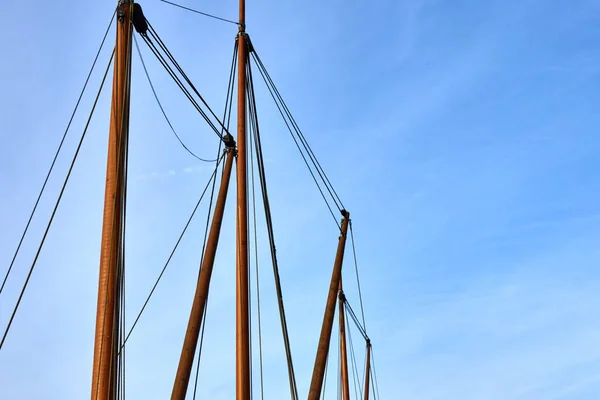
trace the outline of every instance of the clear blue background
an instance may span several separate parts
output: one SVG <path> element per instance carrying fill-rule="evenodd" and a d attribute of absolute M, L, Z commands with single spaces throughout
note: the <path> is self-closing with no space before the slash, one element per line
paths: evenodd
<path fill-rule="evenodd" d="M 381 399 L 597 399 L 600 392 L 600 164 L 600 4 L 596 1 L 312 1 L 298 2 L 248 2 L 247 26 L 254 44 L 353 217 L 368 331 L 373 341 Z M 0 356 L 1 399 L 76 399 L 89 398 L 108 121 L 109 97 L 106 89 L 16 320 Z M 0 272 L 5 272 L 115 4 L 111 1 L 57 3 L 36 0 L 4 3 L 0 15 Z M 337 236 L 336 229 L 262 85 L 257 85 L 260 117 L 290 331 L 301 398 L 307 393 Z M 162 119 L 134 52 L 127 264 L 127 320 L 130 324 L 169 253 L 212 168 L 195 160 L 182 149 Z M 165 398 L 169 397 L 195 284 L 204 222 L 201 212 L 188 233 L 127 347 L 127 394 L 132 398 Z M 147 17 L 212 106 L 222 110 L 236 27 L 150 0 L 142 3 Z M 234 398 L 234 209 L 230 200 L 213 282 L 200 381 L 202 398 L 229 399 Z M 266 398 L 287 398 L 287 380 L 264 236 L 259 236 Z M 3 330 L 59 189 L 87 113 L 80 112 L 5 293 L 0 298 L 0 325 Z M 201 156 L 213 156 L 217 142 L 143 45 L 146 62 L 170 118 L 186 143 Z M 236 20 L 236 1 L 188 1 L 182 4 Z M 344 280 L 351 304 L 359 310 L 352 264 L 347 261 Z M 90 88 L 96 88 L 110 52 L 104 52 Z M 334 398 L 336 365 L 330 364 L 328 395 Z M 360 365 L 364 354 L 357 331 L 352 333 Z M 89 90 L 81 110 L 89 110 L 94 90 Z M 258 392 L 258 361 L 254 361 L 255 396 Z"/>

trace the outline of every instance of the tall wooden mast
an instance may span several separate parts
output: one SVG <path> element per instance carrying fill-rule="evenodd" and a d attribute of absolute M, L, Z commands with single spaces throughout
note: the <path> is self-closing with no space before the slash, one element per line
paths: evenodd
<path fill-rule="evenodd" d="M 350 215 L 346 210 L 342 210 L 343 217 L 334 266 L 331 279 L 319 342 L 309 391 L 308 400 L 319 400 L 321 396 L 322 387 L 329 349 L 332 329 L 335 312 L 336 295 L 337 295 L 340 283 L 346 240 Z"/>
<path fill-rule="evenodd" d="M 365 379 L 364 396 L 364 400 L 369 400 L 370 380 L 371 369 L 370 365 L 371 361 L 371 344 L 370 340 L 367 340 L 367 349 L 366 362 Z"/>
<path fill-rule="evenodd" d="M 347 357 L 346 328 L 344 307 L 345 297 L 342 284 L 342 278 L 340 275 L 339 284 L 339 295 L 338 293 L 339 312 L 340 345 L 341 371 L 342 400 L 350 400 L 349 383 L 348 362 Z"/>
<path fill-rule="evenodd" d="M 184 400 L 186 395 L 191 371 L 197 345 L 201 325 L 209 291 L 210 282 L 212 274 L 223 217 L 235 151 L 235 143 L 228 133 L 225 140 L 227 147 L 226 160 L 212 222 L 200 271 L 190 316 L 171 397 L 172 400 Z"/>
<path fill-rule="evenodd" d="M 122 230 L 123 216 L 123 194 L 128 130 L 129 108 L 131 37 L 132 33 L 131 22 L 132 1 L 128 0 L 120 0 L 117 12 L 118 17 L 115 53 L 113 87 L 108 152 L 100 264 L 92 381 L 91 400 L 113 400 L 116 395 L 117 376 L 116 371 L 118 347 L 118 334 L 120 279 Z"/>
<path fill-rule="evenodd" d="M 245 0 L 240 0 L 239 7 L 238 66 L 238 119 L 237 140 L 238 146 L 237 171 L 237 187 L 236 250 L 236 400 L 249 400 L 251 391 L 250 370 L 250 343 L 249 320 L 249 281 L 248 258 L 248 223 L 247 200 L 247 160 L 246 137 L 246 72 L 248 44 L 245 28 Z"/>

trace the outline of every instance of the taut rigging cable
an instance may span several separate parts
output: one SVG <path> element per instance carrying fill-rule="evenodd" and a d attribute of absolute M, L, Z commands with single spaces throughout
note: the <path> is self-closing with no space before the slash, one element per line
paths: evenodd
<path fill-rule="evenodd" d="M 237 53 L 238 49 L 236 40 L 234 48 L 230 71 L 228 87 L 224 110 L 223 120 L 225 123 L 228 131 L 230 125 L 233 95 L 234 85 L 234 74 L 237 63 Z M 200 341 L 198 348 L 197 364 L 196 369 L 193 396 L 193 400 L 195 400 L 196 396 L 199 377 L 200 366 L 203 344 L 205 328 L 206 324 L 205 324 L 208 305 L 208 297 L 201 323 L 202 325 Z M 215 188 L 216 180 L 213 180 L 213 184 L 208 214 L 207 217 L 205 229 L 205 237 L 203 245 L 202 256 L 200 264 L 202 266 L 206 245 L 206 238 L 207 238 L 210 221 L 210 211 L 212 207 Z M 219 147 L 219 154 L 221 147 L 221 141 Z M 221 132 L 222 136 L 225 132 Z"/>
<path fill-rule="evenodd" d="M 363 393 L 362 389 L 359 384 L 360 379 L 358 377 L 358 370 L 352 338 L 351 330 L 348 321 L 346 321 L 346 326 L 348 334 L 351 360 L 352 364 L 352 372 L 355 394 L 358 399 L 363 398 Z M 360 392 L 360 397 L 358 396 Z"/>
<path fill-rule="evenodd" d="M 266 77 L 273 88 L 275 93 L 277 96 L 296 132 L 318 172 L 326 187 L 335 203 L 338 210 L 345 209 L 342 202 L 334 188 L 307 141 L 295 120 L 283 98 L 255 49 L 253 48 L 252 54 L 259 66 L 264 72 Z"/>
<path fill-rule="evenodd" d="M 295 121 L 277 88 L 257 54 L 253 47 L 251 53 L 258 67 L 258 69 L 283 119 L 285 124 L 301 155 L 324 201 L 332 216 L 336 225 L 341 229 L 339 224 L 330 204 L 313 171 L 314 168 L 334 203 L 336 208 L 341 212 L 344 208 L 342 203 L 332 186 L 327 176 L 323 170 Z M 309 159 L 313 166 L 310 166 Z"/>
<path fill-rule="evenodd" d="M 92 74 L 104 44 L 113 22 L 116 14 L 116 9 L 111 18 L 93 62 L 77 101 L 61 140 L 47 174 L 25 227 L 2 283 L 0 287 L 0 295 L 4 288 L 12 269 L 30 225 L 51 174 L 61 150 L 78 108 Z"/>
<path fill-rule="evenodd" d="M 160 0 L 160 1 L 183 9 L 195 13 L 208 17 L 219 20 L 237 25 L 239 25 L 239 22 L 238 22 L 220 17 L 207 13 L 192 9 L 172 2 L 164 0 Z"/>
<path fill-rule="evenodd" d="M 167 260 L 156 280 L 144 303 L 127 334 L 121 346 L 119 353 L 124 349 L 125 345 L 136 326 L 151 298 L 155 291 L 171 260 L 190 224 L 203 198 L 209 187 L 212 180 L 215 179 L 219 164 L 223 159 L 224 153 L 216 163 L 215 168 L 199 199 L 187 221 L 187 222 Z"/>
<path fill-rule="evenodd" d="M 185 87 L 182 81 L 173 70 L 165 58 L 161 53 L 154 43 L 152 39 L 154 39 L 160 48 L 182 77 L 206 108 L 221 129 L 229 133 L 222 122 L 219 119 L 192 82 L 175 59 L 162 40 L 158 35 L 150 23 L 146 19 L 149 29 L 147 34 L 141 34 L 144 40 L 169 74 L 199 112 L 217 136 L 223 139 L 224 137 L 219 131 L 211 119 L 195 100 L 189 91 Z"/>
<path fill-rule="evenodd" d="M 251 126 L 253 135 L 254 145 L 261 189 L 270 248 L 273 270 L 276 288 L 281 325 L 288 367 L 288 375 L 290 386 L 290 391 L 292 399 L 298 399 L 298 395 L 297 386 L 293 364 L 288 330 L 279 272 L 271 212 L 267 188 L 266 178 L 260 133 L 257 114 L 251 65 L 248 62 L 248 94 Z"/>
<path fill-rule="evenodd" d="M 26 279 L 19 296 L 8 323 L 6 329 L 0 342 L 0 350 L 1 350 L 20 304 L 42 249 L 46 238 L 61 200 L 76 161 L 88 128 L 90 123 L 107 76 L 110 69 L 110 67 L 114 54 L 114 49 L 107 67 L 87 121 L 70 166 L 66 177 L 53 210 L 39 246 L 33 261 Z"/>

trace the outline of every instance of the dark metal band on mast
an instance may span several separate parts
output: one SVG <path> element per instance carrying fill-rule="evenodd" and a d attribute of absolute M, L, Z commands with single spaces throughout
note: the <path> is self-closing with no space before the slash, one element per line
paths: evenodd
<path fill-rule="evenodd" d="M 338 289 L 340 284 L 342 267 L 350 215 L 346 210 L 342 210 L 343 219 L 342 219 L 340 235 L 329 289 L 324 317 L 313 372 L 308 398 L 308 400 L 319 400 L 321 394 L 328 353 L 329 349 L 332 329 L 335 312 L 335 306 Z"/>

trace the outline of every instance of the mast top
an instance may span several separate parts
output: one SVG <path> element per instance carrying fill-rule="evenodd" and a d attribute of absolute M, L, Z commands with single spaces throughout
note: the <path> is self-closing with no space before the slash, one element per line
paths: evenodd
<path fill-rule="evenodd" d="M 239 31 L 241 32 L 245 32 L 245 0 L 240 0 L 239 7 Z"/>

